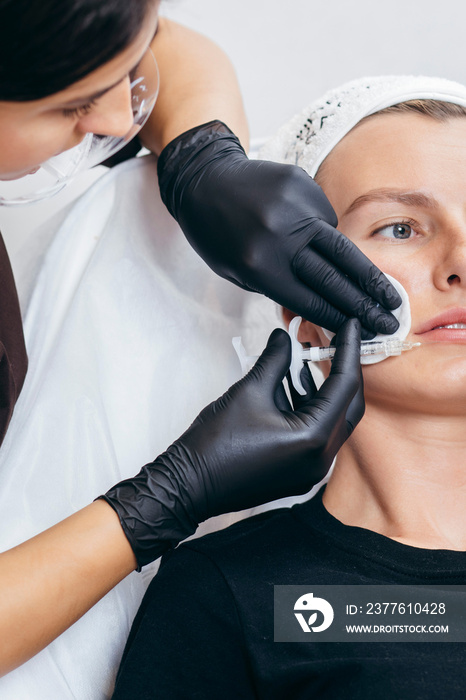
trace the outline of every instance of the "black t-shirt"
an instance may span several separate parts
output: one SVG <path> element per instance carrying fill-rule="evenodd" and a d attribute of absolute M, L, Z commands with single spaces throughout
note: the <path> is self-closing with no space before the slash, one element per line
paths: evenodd
<path fill-rule="evenodd" d="M 114 697 L 169 700 L 290 700 L 319 699 L 462 700 L 466 699 L 466 644 L 439 642 L 278 643 L 273 641 L 273 613 L 274 585 L 347 584 L 407 584 L 465 585 L 466 581 L 466 554 L 458 551 L 420 549 L 405 545 L 363 528 L 346 526 L 328 513 L 322 504 L 322 489 L 316 497 L 304 504 L 263 514 L 238 523 L 223 531 L 186 543 L 164 558 L 160 571 L 151 584 L 134 623 L 120 670 Z"/>

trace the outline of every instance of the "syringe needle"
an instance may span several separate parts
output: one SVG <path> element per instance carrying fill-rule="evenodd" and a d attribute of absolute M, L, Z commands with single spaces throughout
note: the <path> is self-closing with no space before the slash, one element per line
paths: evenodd
<path fill-rule="evenodd" d="M 361 357 L 372 355 L 382 355 L 386 357 L 398 355 L 402 352 L 410 350 L 421 345 L 420 342 L 413 343 L 408 341 L 402 341 L 397 338 L 391 338 L 381 341 L 365 341 L 361 342 L 361 348 L 360 353 Z M 302 352 L 302 362 L 318 362 L 332 359 L 335 353 L 335 346 L 323 346 L 319 347 L 304 348 Z"/>

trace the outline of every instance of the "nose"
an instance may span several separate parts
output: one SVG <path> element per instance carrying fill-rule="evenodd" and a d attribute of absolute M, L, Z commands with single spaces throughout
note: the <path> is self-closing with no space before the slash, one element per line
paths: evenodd
<path fill-rule="evenodd" d="M 463 226 L 459 227 L 443 238 L 441 250 L 436 251 L 438 252 L 437 263 L 434 274 L 434 282 L 437 287 L 443 291 L 450 289 L 455 286 L 466 288 L 466 222 Z"/>
<path fill-rule="evenodd" d="M 130 82 L 129 77 L 127 77 L 98 100 L 89 113 L 81 117 L 77 125 L 77 129 L 84 133 L 94 133 L 100 135 L 119 137 L 123 137 L 129 132 L 133 125 L 134 119 L 132 105 Z"/>

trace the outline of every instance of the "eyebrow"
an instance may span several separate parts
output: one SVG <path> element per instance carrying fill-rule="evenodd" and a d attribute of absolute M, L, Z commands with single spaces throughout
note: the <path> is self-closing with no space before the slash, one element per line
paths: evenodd
<path fill-rule="evenodd" d="M 358 208 L 367 203 L 378 202 L 393 202 L 415 207 L 434 209 L 438 208 L 438 202 L 431 196 L 425 193 L 418 191 L 405 191 L 386 188 L 378 188 L 370 191 L 356 198 L 346 210 L 343 215 L 343 217 L 353 212 Z"/>
<path fill-rule="evenodd" d="M 74 99 L 63 103 L 64 106 L 71 107 L 79 105 L 97 100 L 105 94 L 110 91 L 125 80 L 125 78 L 137 69 L 155 37 L 159 28 L 159 24 L 157 21 L 157 26 L 146 50 L 138 61 L 128 72 L 128 73 L 115 83 L 105 88 L 90 95 Z"/>

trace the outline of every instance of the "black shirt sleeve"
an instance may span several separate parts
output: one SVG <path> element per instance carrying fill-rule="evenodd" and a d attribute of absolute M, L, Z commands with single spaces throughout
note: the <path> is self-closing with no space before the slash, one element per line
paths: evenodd
<path fill-rule="evenodd" d="M 225 700 L 249 700 L 256 697 L 245 651 L 241 624 L 232 594 L 220 571 L 207 556 L 183 546 L 164 559 L 159 572 L 150 585 L 134 623 L 121 664 L 113 697 L 118 700 L 133 698 L 165 700 L 211 700 L 216 697 Z"/>

